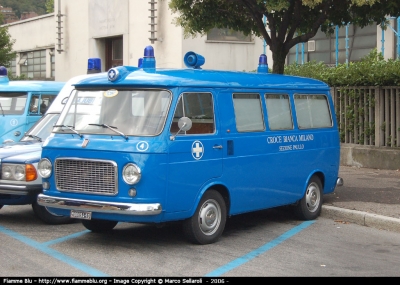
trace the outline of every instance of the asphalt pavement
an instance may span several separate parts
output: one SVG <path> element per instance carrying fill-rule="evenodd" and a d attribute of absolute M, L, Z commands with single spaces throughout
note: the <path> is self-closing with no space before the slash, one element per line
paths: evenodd
<path fill-rule="evenodd" d="M 389 170 L 362 168 L 347 166 L 340 166 L 339 175 L 344 181 L 344 185 L 336 188 L 334 193 L 325 195 L 324 197 L 321 216 L 331 218 L 338 222 L 347 223 L 353 223 L 365 226 L 391 231 L 400 232 L 400 170 Z"/>

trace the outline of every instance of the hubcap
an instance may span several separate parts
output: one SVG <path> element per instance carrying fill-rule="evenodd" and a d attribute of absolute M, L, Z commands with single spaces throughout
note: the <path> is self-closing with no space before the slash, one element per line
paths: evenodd
<path fill-rule="evenodd" d="M 319 186 L 314 183 L 311 183 L 308 188 L 306 194 L 306 205 L 308 209 L 310 212 L 314 212 L 318 209 L 320 202 L 321 197 L 320 196 L 320 192 L 318 187 Z"/>
<path fill-rule="evenodd" d="M 205 202 L 202 206 L 199 212 L 198 223 L 199 221 L 200 230 L 206 235 L 212 235 L 218 230 L 221 219 L 221 210 L 219 204 L 214 200 L 210 199 Z"/>

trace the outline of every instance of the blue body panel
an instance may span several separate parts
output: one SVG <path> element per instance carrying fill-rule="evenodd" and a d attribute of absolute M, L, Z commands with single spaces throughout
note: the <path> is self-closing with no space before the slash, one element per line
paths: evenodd
<path fill-rule="evenodd" d="M 42 157 L 50 160 L 54 168 L 56 158 L 70 158 L 110 160 L 117 164 L 118 178 L 118 194 L 114 196 L 60 191 L 55 187 L 56 181 L 53 168 L 53 175 L 43 180 L 50 183 L 50 189 L 44 191 L 45 195 L 54 197 L 107 202 L 132 203 L 161 203 L 163 212 L 158 215 L 125 215 L 121 214 L 92 212 L 92 218 L 131 222 L 160 222 L 186 219 L 192 216 L 204 192 L 211 188 L 217 188 L 228 193 L 228 214 L 232 215 L 294 203 L 303 197 L 308 181 L 313 174 L 318 173 L 323 177 L 323 193 L 331 193 L 335 189 L 339 167 L 340 147 L 338 130 L 329 88 L 325 83 L 313 79 L 269 74 L 185 69 L 180 70 L 164 69 L 141 69 L 133 67 L 117 67 L 119 78 L 111 82 L 104 73 L 82 80 L 74 86 L 79 90 L 97 89 L 156 88 L 171 90 L 173 97 L 165 126 L 161 134 L 156 136 L 140 137 L 129 136 L 127 140 L 117 134 L 113 135 L 85 134 L 81 137 L 73 133 L 54 133 L 43 145 Z M 333 117 L 332 121 L 333 127 L 327 128 L 301 130 L 295 123 L 294 130 L 272 131 L 267 128 L 263 131 L 253 132 L 240 132 L 236 131 L 232 95 L 236 92 L 263 94 L 267 93 L 282 92 L 291 96 L 296 93 L 323 94 L 328 98 Z M 170 128 L 179 96 L 184 92 L 209 92 L 213 95 L 216 128 L 214 133 L 197 135 L 177 136 L 175 140 L 171 140 Z M 130 162 L 140 167 L 142 177 L 139 183 L 133 186 L 126 184 L 122 178 L 123 167 Z M 197 141 L 203 146 L 203 156 L 200 160 L 193 159 L 192 150 Z M 68 216 L 71 211 L 64 209 L 50 208 L 55 213 Z M 269 143 L 271 137 L 279 137 L 285 140 L 285 144 Z M 140 151 L 138 146 L 142 141 L 148 144 L 146 151 Z M 133 187 L 137 190 L 137 196 L 129 197 L 128 190 Z M 282 151 L 280 147 L 290 146 L 292 151 Z M 82 146 L 85 139 L 89 141 L 88 145 Z M 264 116 L 268 113 L 263 105 Z"/>

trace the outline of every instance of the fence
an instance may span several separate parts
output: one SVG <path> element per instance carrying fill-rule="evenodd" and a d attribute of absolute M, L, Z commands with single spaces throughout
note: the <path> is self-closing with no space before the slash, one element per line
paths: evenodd
<path fill-rule="evenodd" d="M 400 147 L 400 86 L 390 87 L 380 87 L 332 87 L 331 90 L 335 106 L 340 133 L 341 142 L 354 144 L 376 146 L 380 147 L 382 146 L 394 148 Z"/>

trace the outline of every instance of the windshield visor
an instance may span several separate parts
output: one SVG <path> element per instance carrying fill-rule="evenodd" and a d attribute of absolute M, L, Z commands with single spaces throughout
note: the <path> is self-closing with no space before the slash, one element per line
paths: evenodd
<path fill-rule="evenodd" d="M 126 136 L 154 136 L 160 134 L 163 130 L 171 99 L 171 92 L 163 90 L 122 90 L 110 89 L 112 90 L 82 91 L 76 91 L 72 96 L 65 107 L 54 131 L 57 132 L 72 132 L 71 128 L 80 134 L 105 134 L 114 135 L 122 134 Z"/>

